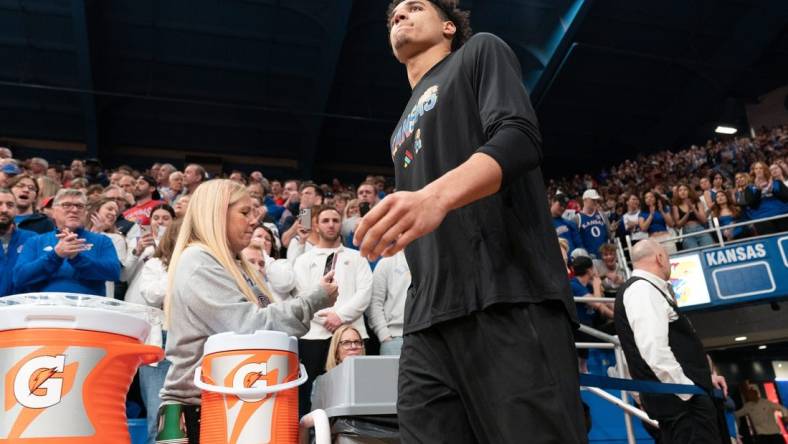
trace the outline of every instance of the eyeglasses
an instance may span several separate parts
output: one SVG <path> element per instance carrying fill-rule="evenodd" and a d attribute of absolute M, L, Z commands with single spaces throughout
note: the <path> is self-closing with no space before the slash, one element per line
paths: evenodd
<path fill-rule="evenodd" d="M 33 185 L 25 185 L 20 183 L 20 184 L 15 185 L 14 188 L 22 189 L 26 189 L 30 191 L 36 191 L 36 187 Z"/>
<path fill-rule="evenodd" d="M 362 348 L 363 346 L 363 341 L 361 340 L 343 340 L 345 341 L 340 341 L 339 344 L 342 348 L 348 349 L 353 348 Z"/>
<path fill-rule="evenodd" d="M 82 203 L 62 202 L 55 205 L 62 208 L 67 211 L 72 210 L 76 210 L 80 211 L 85 209 L 86 205 Z"/>

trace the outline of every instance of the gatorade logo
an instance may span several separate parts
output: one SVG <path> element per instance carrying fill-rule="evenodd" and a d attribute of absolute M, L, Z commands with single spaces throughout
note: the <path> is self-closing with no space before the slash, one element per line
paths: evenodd
<path fill-rule="evenodd" d="M 17 401 L 22 406 L 33 409 L 41 409 L 50 407 L 57 404 L 62 400 L 63 390 L 63 374 L 65 367 L 66 355 L 57 355 L 55 356 L 41 356 L 31 359 L 20 368 L 14 380 L 14 394 Z"/>
<path fill-rule="evenodd" d="M 83 397 L 85 382 L 91 371 L 106 354 L 104 350 L 91 347 L 44 346 L 0 347 L 0 439 L 0 443 L 7 439 L 11 442 L 23 438 L 36 439 L 92 436 L 95 432 L 85 409 Z M 63 424 L 63 418 L 67 418 L 67 425 Z"/>
<path fill-rule="evenodd" d="M 269 386 L 269 381 L 267 367 L 267 363 L 248 363 L 238 368 L 233 378 L 233 387 L 238 388 L 256 388 Z M 239 399 L 246 402 L 257 402 L 265 399 L 267 395 L 254 397 L 246 396 L 238 396 Z M 275 378 L 270 383 L 276 384 Z"/>

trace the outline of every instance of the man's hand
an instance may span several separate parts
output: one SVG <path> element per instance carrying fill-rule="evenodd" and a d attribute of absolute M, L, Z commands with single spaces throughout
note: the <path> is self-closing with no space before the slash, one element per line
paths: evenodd
<path fill-rule="evenodd" d="M 724 397 L 728 397 L 728 389 L 726 380 L 723 376 L 716 374 L 712 374 L 711 378 L 713 386 L 718 389 L 722 390 Z"/>
<path fill-rule="evenodd" d="M 381 256 L 387 257 L 392 256 L 403 249 L 414 240 L 435 230 L 443 220 L 448 212 L 448 208 L 442 205 L 437 197 L 424 189 L 414 192 L 397 192 L 386 197 L 372 209 L 361 221 L 356 230 L 353 243 L 360 247 L 360 254 L 369 260 L 375 260 Z"/>
<path fill-rule="evenodd" d="M 320 318 L 325 328 L 332 333 L 344 323 L 335 312 L 330 310 L 325 310 L 327 311 L 318 312 L 316 317 Z"/>
<path fill-rule="evenodd" d="M 335 270 L 331 270 L 325 275 L 320 279 L 319 283 L 320 287 L 324 290 L 329 300 L 327 306 L 331 307 L 335 304 L 338 296 L 338 283 L 334 280 Z"/>
<path fill-rule="evenodd" d="M 55 253 L 60 257 L 66 259 L 72 259 L 87 248 L 85 239 L 78 238 L 77 233 L 73 233 L 67 230 L 65 230 L 55 235 L 59 240 L 54 249 Z"/>

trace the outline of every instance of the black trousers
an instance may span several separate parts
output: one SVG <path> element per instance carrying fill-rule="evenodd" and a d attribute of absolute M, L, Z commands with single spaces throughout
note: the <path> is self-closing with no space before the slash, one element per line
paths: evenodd
<path fill-rule="evenodd" d="M 693 395 L 688 401 L 683 401 L 675 395 L 669 394 L 641 394 L 641 400 L 644 408 L 651 418 L 659 421 L 660 435 L 660 442 L 664 444 L 720 444 L 721 440 L 717 422 L 717 410 L 710 396 L 704 395 Z"/>
<path fill-rule="evenodd" d="M 785 441 L 782 435 L 776 434 L 771 435 L 755 435 L 755 444 L 785 444 Z"/>
<path fill-rule="evenodd" d="M 400 360 L 398 414 L 402 444 L 421 443 L 429 444 L 496 443 L 564 444 L 587 443 L 583 409 L 580 401 L 577 362 L 571 327 L 565 309 L 558 303 L 536 304 L 499 304 L 461 318 L 441 323 L 421 331 L 405 335 Z"/>
<path fill-rule="evenodd" d="M 325 366 L 331 339 L 319 340 L 303 340 L 299 339 L 299 356 L 308 373 L 308 380 L 299 387 L 299 417 L 303 416 L 311 411 L 311 395 L 313 383 L 317 377 L 325 372 Z"/>

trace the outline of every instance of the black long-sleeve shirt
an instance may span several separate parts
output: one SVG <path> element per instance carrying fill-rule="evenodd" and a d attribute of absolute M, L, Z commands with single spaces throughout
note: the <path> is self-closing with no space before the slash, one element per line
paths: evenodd
<path fill-rule="evenodd" d="M 411 243 L 405 252 L 411 270 L 413 283 L 405 308 L 405 333 L 416 331 L 440 322 L 463 316 L 498 303 L 540 302 L 547 300 L 558 300 L 564 303 L 570 316 L 574 317 L 574 305 L 571 300 L 564 266 L 548 209 L 543 179 L 539 166 L 541 159 L 541 141 L 536 118 L 523 84 L 518 59 L 501 39 L 481 32 L 429 70 L 415 87 L 401 119 L 391 138 L 391 150 L 396 172 L 397 189 L 408 191 L 418 190 L 463 163 L 476 152 L 485 153 L 497 161 L 504 172 L 501 189 L 496 193 L 449 213 L 437 230 Z"/>

